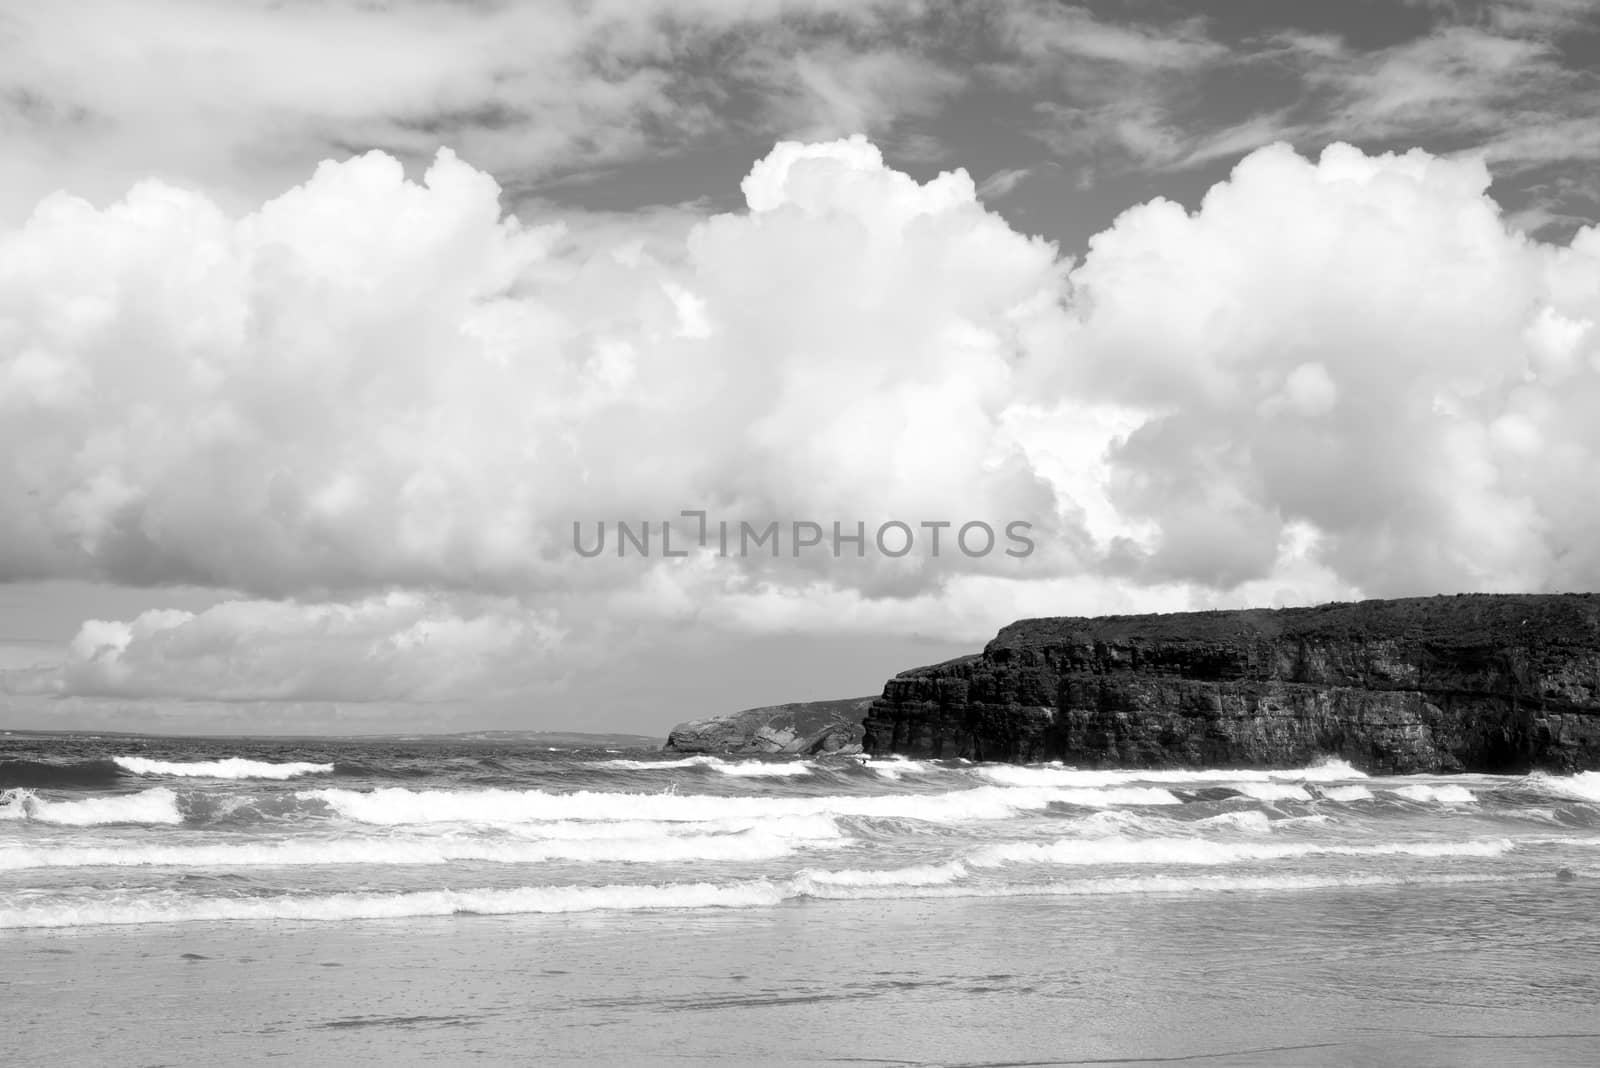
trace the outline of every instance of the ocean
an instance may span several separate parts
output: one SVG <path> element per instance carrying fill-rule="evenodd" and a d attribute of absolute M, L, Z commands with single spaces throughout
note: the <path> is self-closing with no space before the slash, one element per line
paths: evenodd
<path fill-rule="evenodd" d="M 24 1065 L 249 1063 L 1054 1065 L 1063 1064 L 1346 1065 L 1600 1064 L 1600 774 L 1371 778 L 1340 762 L 1284 771 L 1111 771 L 897 759 L 725 759 L 496 739 L 187 739 L 0 734 L 0 953 L 5 956 L 0 1063 Z"/>

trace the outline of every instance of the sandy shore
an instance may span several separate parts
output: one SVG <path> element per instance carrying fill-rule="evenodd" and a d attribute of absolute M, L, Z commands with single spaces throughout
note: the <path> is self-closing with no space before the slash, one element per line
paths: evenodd
<path fill-rule="evenodd" d="M 1170 897 L 976 899 L 805 903 L 772 909 L 323 923 L 220 923 L 3 932 L 11 1062 L 26 1065 L 349 1064 L 1049 1064 L 1189 1062 L 1210 1065 L 1581 1065 L 1600 1063 L 1600 987 L 1591 970 L 1600 887 L 1587 881 L 1493 888 L 1402 888 Z"/>

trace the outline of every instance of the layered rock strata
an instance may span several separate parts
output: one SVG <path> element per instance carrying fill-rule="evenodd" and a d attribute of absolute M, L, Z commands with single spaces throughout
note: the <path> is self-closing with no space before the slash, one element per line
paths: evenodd
<path fill-rule="evenodd" d="M 1600 595 L 1566 595 L 1474 595 L 1334 604 L 1312 608 L 1025 620 L 1009 625 L 977 655 L 904 672 L 889 681 L 866 713 L 863 746 L 867 754 L 1021 762 L 1060 760 L 1084 767 L 1287 767 L 1335 757 L 1374 773 L 1600 769 Z"/>

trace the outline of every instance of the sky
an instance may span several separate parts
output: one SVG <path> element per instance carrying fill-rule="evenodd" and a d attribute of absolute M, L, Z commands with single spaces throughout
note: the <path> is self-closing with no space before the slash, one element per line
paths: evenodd
<path fill-rule="evenodd" d="M 236 734 L 520 730 L 664 732 L 683 719 L 764 704 L 874 694 L 894 672 L 974 651 L 1017 617 L 1272 606 L 1463 591 L 1592 591 L 1600 577 L 1600 330 L 1600 9 L 1587 0 L 1351 0 L 1347 3 L 962 0 L 274 0 L 10 0 L 0 28 L 0 727 Z"/>

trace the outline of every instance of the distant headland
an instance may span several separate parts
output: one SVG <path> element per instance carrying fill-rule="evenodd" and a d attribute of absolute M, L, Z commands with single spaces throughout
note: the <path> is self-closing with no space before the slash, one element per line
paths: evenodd
<path fill-rule="evenodd" d="M 1021 762 L 1060 760 L 1082 767 L 1285 767 L 1336 757 L 1364 770 L 1383 773 L 1573 771 L 1600 768 L 1600 594 L 1490 595 L 1474 594 L 1277 609 L 1025 620 L 1007 626 L 978 654 L 901 673 L 888 682 L 865 716 L 863 746 L 867 754 Z"/>
<path fill-rule="evenodd" d="M 880 697 L 777 705 L 682 723 L 669 736 L 668 750 L 726 754 L 844 754 L 1012 762 L 1063 761 L 1083 768 L 1290 768 L 1333 757 L 1375 773 L 1574 771 L 1600 769 L 1600 594 L 1518 595 L 1465 594 L 1291 608 L 1022 620 L 1003 628 L 981 653 L 903 672 L 886 682 Z"/>

